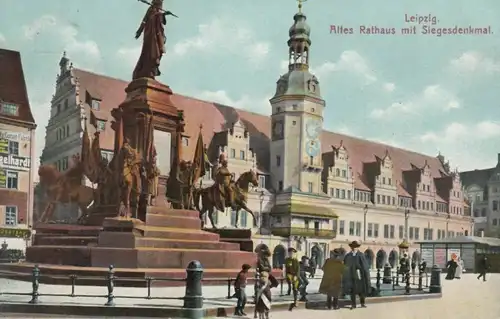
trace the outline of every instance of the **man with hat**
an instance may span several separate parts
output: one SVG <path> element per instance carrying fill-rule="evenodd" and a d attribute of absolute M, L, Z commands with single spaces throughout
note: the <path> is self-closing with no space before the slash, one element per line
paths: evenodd
<path fill-rule="evenodd" d="M 222 208 L 222 212 L 225 207 L 230 207 L 234 210 L 238 209 L 237 208 L 235 202 L 235 198 L 233 189 L 232 184 L 232 175 L 228 168 L 228 162 L 224 153 L 222 153 L 219 157 L 220 166 L 217 171 L 215 179 L 216 184 L 221 197 L 222 204 L 220 208 Z"/>
<path fill-rule="evenodd" d="M 298 259 L 296 257 L 297 250 L 291 246 L 288 250 L 288 256 L 285 260 L 285 274 L 288 285 L 288 295 L 290 295 L 293 289 L 293 294 L 294 302 L 291 307 L 292 308 L 296 306 L 298 293 L 299 279 L 300 267 Z"/>
<path fill-rule="evenodd" d="M 371 287 L 370 275 L 368 265 L 363 253 L 359 252 L 360 244 L 356 241 L 354 241 L 349 244 L 351 251 L 345 255 L 344 261 L 346 268 L 346 272 L 343 280 L 345 293 L 350 295 L 351 299 L 351 309 L 356 309 L 356 295 L 359 296 L 361 307 L 366 307 L 365 302 L 365 297 L 369 294 Z"/>
<path fill-rule="evenodd" d="M 310 264 L 310 259 L 306 256 L 302 256 L 301 260 L 299 264 L 300 265 L 299 278 L 299 289 L 300 297 L 299 301 L 307 302 L 306 294 L 307 295 L 306 289 L 309 284 L 307 272 L 308 271 L 310 267 L 309 262 Z"/>

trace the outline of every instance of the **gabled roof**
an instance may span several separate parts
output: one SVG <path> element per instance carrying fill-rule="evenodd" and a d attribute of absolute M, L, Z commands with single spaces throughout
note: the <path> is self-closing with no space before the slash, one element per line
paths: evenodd
<path fill-rule="evenodd" d="M 3 49 L 0 49 L 0 101 L 16 104 L 19 108 L 19 116 L 13 116 L 0 114 L 0 117 L 21 121 L 31 126 L 35 126 L 35 121 L 30 107 L 21 59 L 20 52 Z"/>
<path fill-rule="evenodd" d="M 467 188 L 468 187 L 472 185 L 477 185 L 482 188 L 486 187 L 488 181 L 493 174 L 495 172 L 496 168 L 489 168 L 487 169 L 477 170 L 462 172 L 460 173 L 460 177 L 462 185 Z"/>
<path fill-rule="evenodd" d="M 180 110 L 184 110 L 186 122 L 186 136 L 196 137 L 199 131 L 200 124 L 203 124 L 202 132 L 205 144 L 209 145 L 215 133 L 224 130 L 226 123 L 233 123 L 240 119 L 250 133 L 250 148 L 256 153 L 258 169 L 268 172 L 269 164 L 269 157 L 271 122 L 270 116 L 258 114 L 213 102 L 205 101 L 175 93 L 171 99 L 175 106 Z M 369 191 L 363 177 L 363 163 L 371 163 L 376 161 L 375 157 L 384 158 L 388 153 L 394 165 L 394 176 L 398 183 L 398 194 L 405 196 L 409 195 L 399 184 L 402 179 L 402 172 L 406 170 L 412 170 L 413 166 L 421 168 L 427 163 L 429 166 L 433 177 L 440 177 L 443 166 L 437 158 L 391 146 L 346 135 L 327 131 L 323 131 L 321 135 L 322 153 L 332 152 L 332 145 L 337 147 L 342 144 L 348 151 L 350 164 L 353 172 L 355 188 Z M 73 69 L 74 76 L 78 77 L 80 85 L 80 95 L 83 89 L 89 90 L 90 94 L 102 99 L 101 110 L 109 112 L 113 108 L 117 107 L 125 98 L 125 88 L 128 82 L 78 69 Z M 113 135 L 110 128 L 101 142 L 102 148 L 113 149 Z M 184 150 L 183 154 L 188 158 L 193 157 L 195 143 L 191 142 Z"/>

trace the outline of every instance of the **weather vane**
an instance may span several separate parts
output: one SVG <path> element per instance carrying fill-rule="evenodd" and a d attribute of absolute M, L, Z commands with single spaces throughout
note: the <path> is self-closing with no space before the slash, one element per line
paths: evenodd
<path fill-rule="evenodd" d="M 302 11 L 302 3 L 306 2 L 308 0 L 296 0 L 298 3 L 298 8 L 300 14 Z"/>

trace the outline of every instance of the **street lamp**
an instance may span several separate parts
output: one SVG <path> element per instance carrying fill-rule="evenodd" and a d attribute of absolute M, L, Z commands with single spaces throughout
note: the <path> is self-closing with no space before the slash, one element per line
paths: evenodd
<path fill-rule="evenodd" d="M 262 213 L 263 205 L 264 195 L 264 191 L 262 190 L 259 195 L 260 206 L 259 211 L 258 224 L 254 226 L 258 226 L 259 230 L 259 233 L 261 233 L 262 223 Z"/>
<path fill-rule="evenodd" d="M 363 241 L 364 243 L 366 242 L 367 222 L 367 218 L 368 206 L 366 203 L 363 209 L 364 216 L 363 223 L 364 221 L 363 230 Z"/>
<path fill-rule="evenodd" d="M 410 210 L 409 208 L 405 208 L 404 214 L 405 220 L 405 234 L 404 238 L 407 242 L 408 240 L 408 231 L 409 225 L 408 221 L 410 216 Z"/>

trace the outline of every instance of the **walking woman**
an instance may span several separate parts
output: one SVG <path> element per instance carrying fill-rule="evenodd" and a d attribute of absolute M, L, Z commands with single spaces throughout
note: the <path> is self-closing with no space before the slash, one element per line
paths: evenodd
<path fill-rule="evenodd" d="M 444 278 L 447 280 L 453 280 L 455 277 L 456 272 L 458 265 L 455 259 L 456 259 L 456 255 L 452 253 L 452 257 L 450 261 L 449 260 L 446 266 L 447 270 L 447 276 Z"/>

